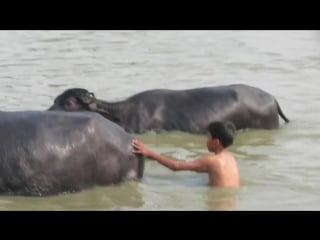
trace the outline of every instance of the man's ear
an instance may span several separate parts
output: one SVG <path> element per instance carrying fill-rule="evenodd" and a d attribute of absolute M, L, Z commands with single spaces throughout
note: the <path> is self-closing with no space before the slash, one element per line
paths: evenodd
<path fill-rule="evenodd" d="M 213 139 L 212 140 L 215 145 L 217 145 L 221 144 L 220 140 L 218 138 L 215 138 Z"/>

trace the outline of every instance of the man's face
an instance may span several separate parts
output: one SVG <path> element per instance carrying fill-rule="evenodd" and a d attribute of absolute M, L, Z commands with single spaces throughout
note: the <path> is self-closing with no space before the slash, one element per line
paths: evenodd
<path fill-rule="evenodd" d="M 214 151 L 216 148 L 217 144 L 219 144 L 219 140 L 216 138 L 213 139 L 210 133 L 208 131 L 207 136 L 207 147 L 208 151 L 213 152 L 214 152 Z"/>

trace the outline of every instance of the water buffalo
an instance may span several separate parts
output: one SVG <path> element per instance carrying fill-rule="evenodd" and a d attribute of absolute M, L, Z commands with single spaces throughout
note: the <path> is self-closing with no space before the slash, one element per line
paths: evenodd
<path fill-rule="evenodd" d="M 94 186 L 114 184 L 127 180 L 137 180 L 142 178 L 144 169 L 144 157 L 132 153 L 131 145 L 132 137 L 117 125 L 96 113 L 89 112 L 73 113 L 66 112 L 32 111 L 10 112 L 0 111 L 0 194 L 12 195 L 39 196 L 51 195 L 66 192 L 74 192 L 86 189 Z"/>
<path fill-rule="evenodd" d="M 114 102 L 108 102 L 100 99 L 96 99 L 94 94 L 85 89 L 79 88 L 68 89 L 54 99 L 54 104 L 47 110 L 80 111 L 94 111 L 99 112 L 107 118 L 121 126 L 129 133 L 144 133 L 151 130 L 156 131 L 169 131 L 176 130 L 199 134 L 205 133 L 208 125 L 213 121 L 228 120 L 234 123 L 237 129 L 246 129 L 250 128 L 261 129 L 274 129 L 279 128 L 279 115 L 283 118 L 285 122 L 290 122 L 283 113 L 275 97 L 260 89 L 250 86 L 242 84 L 181 90 L 158 89 L 145 91 L 134 95 L 122 101 Z"/>

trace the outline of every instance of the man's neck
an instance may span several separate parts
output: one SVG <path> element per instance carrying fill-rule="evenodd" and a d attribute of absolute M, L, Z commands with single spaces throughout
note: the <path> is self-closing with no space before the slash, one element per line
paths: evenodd
<path fill-rule="evenodd" d="M 215 154 L 219 154 L 227 150 L 225 149 L 227 148 L 225 148 L 221 146 L 222 147 L 219 147 L 216 149 L 214 151 Z"/>

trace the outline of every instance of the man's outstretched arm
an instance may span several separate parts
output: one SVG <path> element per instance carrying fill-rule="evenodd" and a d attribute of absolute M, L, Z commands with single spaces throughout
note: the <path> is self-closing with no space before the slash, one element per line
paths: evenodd
<path fill-rule="evenodd" d="M 206 172 L 207 170 L 207 161 L 206 157 L 202 157 L 193 161 L 188 162 L 184 162 L 172 159 L 169 158 L 159 154 L 146 147 L 143 143 L 136 139 L 132 141 L 133 152 L 135 153 L 142 154 L 148 157 L 157 161 L 161 164 L 170 169 L 174 171 L 179 171 L 186 170 L 200 172 Z"/>

